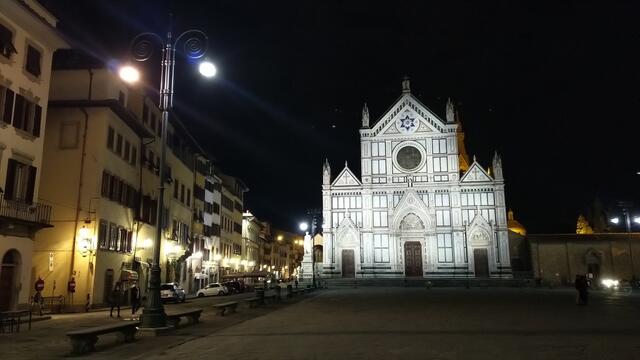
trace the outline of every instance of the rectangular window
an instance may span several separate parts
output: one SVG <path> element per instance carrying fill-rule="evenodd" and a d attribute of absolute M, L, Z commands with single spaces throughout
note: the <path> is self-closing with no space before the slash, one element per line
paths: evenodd
<path fill-rule="evenodd" d="M 222 195 L 221 199 L 221 203 L 223 207 L 230 211 L 233 211 L 234 207 L 234 203 L 233 200 L 224 195 Z"/>
<path fill-rule="evenodd" d="M 387 211 L 374 211 L 373 214 L 373 226 L 376 227 L 387 227 Z"/>
<path fill-rule="evenodd" d="M 184 184 L 181 184 L 180 199 L 180 200 L 183 204 L 185 201 L 185 188 Z"/>
<path fill-rule="evenodd" d="M 386 160 L 382 159 L 380 160 L 372 160 L 372 174 L 386 174 Z"/>
<path fill-rule="evenodd" d="M 109 250 L 116 250 L 117 246 L 117 242 L 119 234 L 118 231 L 116 224 L 112 223 L 110 223 L 109 240 Z"/>
<path fill-rule="evenodd" d="M 37 137 L 40 135 L 40 131 L 42 111 L 40 106 L 28 100 L 19 94 L 15 96 L 15 108 L 13 112 L 13 126 Z"/>
<path fill-rule="evenodd" d="M 445 157 L 433 157 L 433 171 L 436 172 L 444 172 L 448 171 L 447 162 L 447 158 Z"/>
<path fill-rule="evenodd" d="M 451 226 L 450 211 L 448 210 L 436 210 L 436 225 L 439 226 Z"/>
<path fill-rule="evenodd" d="M 101 194 L 104 198 L 109 198 L 110 194 L 111 179 L 111 175 L 105 171 L 103 171 L 102 179 Z"/>
<path fill-rule="evenodd" d="M 98 245 L 100 249 L 107 249 L 108 247 L 109 235 L 109 231 L 108 223 L 104 220 L 100 220 L 99 224 L 98 235 Z"/>
<path fill-rule="evenodd" d="M 388 207 L 387 200 L 387 195 L 373 195 L 373 208 L 386 208 Z"/>
<path fill-rule="evenodd" d="M 173 197 L 176 199 L 178 199 L 179 185 L 179 184 L 178 180 L 174 179 L 174 188 Z"/>
<path fill-rule="evenodd" d="M 26 58 L 25 69 L 31 74 L 36 77 L 39 77 L 41 73 L 41 55 L 39 51 L 30 45 L 27 45 L 27 54 Z"/>
<path fill-rule="evenodd" d="M 13 111 L 14 99 L 14 92 L 10 89 L 0 85 L 0 121 L 9 124 L 12 122 Z"/>
<path fill-rule="evenodd" d="M 452 263 L 454 260 L 453 253 L 453 249 L 452 234 L 437 234 L 438 261 L 438 262 L 443 263 Z"/>
<path fill-rule="evenodd" d="M 447 193 L 436 193 L 435 196 L 435 206 L 438 207 L 448 207 L 450 203 L 449 200 L 449 194 Z"/>
<path fill-rule="evenodd" d="M 387 234 L 374 234 L 374 263 L 389 263 L 389 240 Z"/>
<path fill-rule="evenodd" d="M 137 147 L 132 145 L 131 150 L 131 156 L 129 162 L 131 165 L 136 166 L 137 164 Z"/>
<path fill-rule="evenodd" d="M 242 228 L 241 224 L 239 224 L 235 222 L 233 224 L 233 231 L 240 234 L 242 233 Z"/>
<path fill-rule="evenodd" d="M 385 156 L 386 154 L 385 147 L 385 143 L 383 142 L 375 142 L 371 144 L 372 150 L 372 156 Z"/>
<path fill-rule="evenodd" d="M 10 58 L 12 53 L 18 53 L 13 43 L 13 32 L 9 29 L 2 25 L 0 25 L 0 54 L 7 58 Z"/>
<path fill-rule="evenodd" d="M 124 152 L 123 156 L 126 161 L 129 162 L 130 160 L 130 147 L 131 145 L 128 140 L 125 140 L 124 147 Z"/>
<path fill-rule="evenodd" d="M 115 152 L 120 156 L 122 156 L 122 151 L 123 139 L 122 135 L 118 133 L 116 139 Z"/>
<path fill-rule="evenodd" d="M 433 139 L 432 142 L 432 153 L 435 154 L 446 154 L 447 150 L 446 139 Z"/>
<path fill-rule="evenodd" d="M 216 214 L 220 214 L 220 205 L 217 203 L 213 203 L 213 213 Z"/>
<path fill-rule="evenodd" d="M 8 159 L 6 179 L 4 190 L 4 199 L 20 201 L 27 203 L 32 203 L 34 194 L 36 174 L 37 174 L 37 168 L 20 162 L 14 159 Z"/>
<path fill-rule="evenodd" d="M 187 189 L 186 204 L 188 206 L 190 206 L 191 198 L 191 190 L 189 189 Z"/>

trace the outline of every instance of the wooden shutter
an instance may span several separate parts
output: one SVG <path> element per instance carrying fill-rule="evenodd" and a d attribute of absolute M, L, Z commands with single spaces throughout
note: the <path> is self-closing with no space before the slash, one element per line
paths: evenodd
<path fill-rule="evenodd" d="M 14 192 L 15 172 L 16 174 L 17 161 L 13 159 L 8 159 L 8 164 L 7 168 L 6 181 L 4 191 L 4 199 L 10 200 L 13 199 Z"/>
<path fill-rule="evenodd" d="M 12 122 L 13 109 L 14 97 L 14 93 L 11 89 L 7 88 L 6 89 L 5 95 L 4 112 L 2 120 L 2 121 L 9 124 Z"/>
<path fill-rule="evenodd" d="M 25 202 L 27 202 L 32 203 L 34 199 L 35 185 L 36 176 L 37 172 L 37 168 L 32 166 L 29 166 L 28 181 L 27 189 L 25 197 Z"/>
<path fill-rule="evenodd" d="M 42 112 L 42 107 L 36 104 L 35 107 L 34 117 L 33 134 L 35 137 L 39 137 L 40 135 L 41 122 Z"/>
<path fill-rule="evenodd" d="M 16 128 L 22 129 L 23 127 L 23 121 L 26 103 L 26 101 L 24 97 L 18 94 L 16 94 L 15 101 L 15 105 L 13 121 L 13 126 Z"/>

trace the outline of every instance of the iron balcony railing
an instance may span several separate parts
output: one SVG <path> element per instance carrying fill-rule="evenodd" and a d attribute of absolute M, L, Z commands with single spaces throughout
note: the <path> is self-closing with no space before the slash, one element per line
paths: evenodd
<path fill-rule="evenodd" d="M 50 225 L 51 210 L 51 206 L 38 203 L 28 203 L 17 200 L 12 200 L 0 198 L 0 217 L 3 217 L 21 220 L 36 223 Z"/>

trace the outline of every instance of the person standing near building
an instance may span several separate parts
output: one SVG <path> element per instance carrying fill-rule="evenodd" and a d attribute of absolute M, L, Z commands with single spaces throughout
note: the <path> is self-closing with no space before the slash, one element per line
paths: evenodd
<path fill-rule="evenodd" d="M 32 305 L 35 305 L 37 310 L 39 311 L 39 315 L 42 316 L 43 314 L 43 298 L 41 293 L 40 290 L 36 290 L 36 292 L 33 297 Z"/>
<path fill-rule="evenodd" d="M 132 315 L 135 315 L 139 307 L 140 303 L 140 297 L 139 290 L 137 287 L 135 283 L 134 283 L 131 288 L 130 295 L 131 307 L 132 311 Z"/>
<path fill-rule="evenodd" d="M 111 304 L 110 317 L 113 317 L 113 312 L 114 308 L 117 308 L 117 315 L 118 319 L 120 317 L 120 313 L 121 293 L 121 287 L 120 282 L 117 282 L 112 292 L 111 293 L 110 300 Z"/>

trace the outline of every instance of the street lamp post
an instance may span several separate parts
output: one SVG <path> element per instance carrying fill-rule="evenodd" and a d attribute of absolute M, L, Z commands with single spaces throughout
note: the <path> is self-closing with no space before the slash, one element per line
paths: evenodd
<path fill-rule="evenodd" d="M 166 145 L 169 112 L 173 105 L 174 83 L 174 71 L 176 51 L 177 46 L 184 44 L 184 54 L 191 59 L 200 59 L 206 54 L 207 38 L 205 32 L 193 29 L 183 32 L 174 39 L 170 26 L 165 39 L 154 33 L 147 32 L 136 35 L 131 44 L 131 54 L 136 61 L 143 62 L 150 59 L 153 52 L 153 43 L 160 44 L 162 48 L 161 73 L 159 107 L 162 113 L 161 120 L 161 154 L 159 168 L 159 190 L 156 214 L 157 223 L 154 244 L 153 262 L 150 270 L 149 291 L 146 304 L 141 315 L 141 328 L 157 329 L 166 327 L 166 315 L 161 301 L 160 290 L 161 279 L 160 252 L 162 238 L 165 179 Z M 131 82 L 138 81 L 139 75 L 135 68 L 128 66 L 121 69 L 120 74 L 123 80 Z M 206 77 L 211 77 L 215 75 L 215 66 L 209 62 L 201 62 L 199 69 L 201 74 Z"/>

